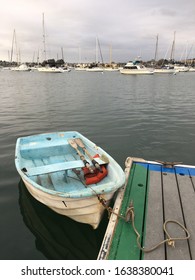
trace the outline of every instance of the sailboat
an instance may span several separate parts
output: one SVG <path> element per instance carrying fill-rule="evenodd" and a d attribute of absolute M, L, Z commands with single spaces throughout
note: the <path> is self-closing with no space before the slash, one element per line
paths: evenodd
<path fill-rule="evenodd" d="M 87 68 L 86 67 L 86 71 L 91 72 L 103 72 L 103 68 L 98 66 L 98 51 L 100 48 L 100 52 L 102 60 L 103 60 L 103 57 L 102 56 L 100 47 L 98 38 L 96 36 L 96 62 Z"/>
<path fill-rule="evenodd" d="M 16 67 L 12 67 L 11 70 L 12 71 L 19 71 L 28 72 L 32 70 L 25 64 L 22 64 Z"/>
<path fill-rule="evenodd" d="M 175 64 L 175 70 L 176 68 L 178 72 L 188 72 L 189 70 L 189 66 L 187 64 L 187 56 L 190 54 L 187 54 L 187 44 L 185 48 L 185 49 L 182 54 L 180 58 L 180 62 L 181 63 Z M 182 61 L 182 57 L 184 54 L 185 52 L 185 57 L 184 62 L 181 62 Z"/>
<path fill-rule="evenodd" d="M 14 44 L 15 46 L 16 56 L 17 66 L 13 67 L 10 68 L 11 71 L 29 71 L 31 70 L 25 63 L 21 64 L 19 62 L 20 58 L 19 60 L 20 52 L 18 50 L 17 40 L 16 37 L 16 32 L 14 28 L 12 43 L 11 53 L 11 57 L 10 61 L 12 64 L 14 49 Z"/>
<path fill-rule="evenodd" d="M 110 46 L 109 52 L 110 56 L 110 60 L 109 64 L 105 67 L 104 66 L 104 71 L 114 72 L 119 71 L 119 68 L 114 65 L 113 66 L 112 57 L 112 46 Z"/>
<path fill-rule="evenodd" d="M 64 72 L 60 69 L 55 67 L 45 66 L 47 67 L 40 67 L 36 69 L 40 72 L 49 73 L 60 73 Z"/>
<path fill-rule="evenodd" d="M 81 49 L 79 46 L 78 51 L 79 57 L 79 61 L 77 65 L 76 63 L 76 66 L 74 68 L 75 71 L 85 71 L 87 67 L 87 65 L 83 63 L 81 63 Z"/>
<path fill-rule="evenodd" d="M 60 73 L 64 72 L 60 69 L 55 67 L 51 67 L 48 65 L 44 67 L 40 67 L 36 69 L 40 72 L 49 73 Z M 45 32 L 45 28 L 44 13 L 42 15 L 42 19 L 43 35 L 43 48 L 44 58 L 45 62 L 47 60 L 46 53 L 46 47 Z"/>
<path fill-rule="evenodd" d="M 176 72 L 176 70 L 173 65 L 167 64 L 169 65 L 162 65 L 160 68 L 156 67 L 155 66 L 154 73 L 157 74 L 175 74 Z M 158 35 L 157 33 L 156 41 L 155 56 L 154 60 L 156 63 L 157 58 L 158 48 Z M 171 54 L 171 58 L 170 58 L 172 61 L 173 57 L 174 50 L 175 44 L 175 32 L 174 34 L 174 38 L 172 46 Z"/>

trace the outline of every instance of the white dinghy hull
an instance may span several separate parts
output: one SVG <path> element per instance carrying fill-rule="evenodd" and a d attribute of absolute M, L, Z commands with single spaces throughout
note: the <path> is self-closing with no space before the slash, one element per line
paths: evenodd
<path fill-rule="evenodd" d="M 89 224 L 96 230 L 101 220 L 105 207 L 99 200 L 104 199 L 107 207 L 109 204 L 115 192 L 125 184 L 125 176 L 123 171 L 113 158 L 102 149 L 86 138 L 78 132 L 56 132 L 25 137 L 17 139 L 15 165 L 26 187 L 33 197 L 59 214 L 67 216 L 78 222 Z M 90 184 L 86 184 L 85 177 L 80 176 L 84 169 L 84 164 L 81 158 L 80 154 L 82 150 L 80 146 L 76 151 L 68 142 L 69 139 L 75 139 L 80 138 L 91 155 L 99 154 L 99 158 L 95 159 L 100 163 L 100 167 L 106 166 L 107 172 L 106 176 L 98 182 Z M 83 153 L 87 162 L 91 162 L 91 158 Z M 106 163 L 100 159 L 103 155 L 109 161 Z"/>

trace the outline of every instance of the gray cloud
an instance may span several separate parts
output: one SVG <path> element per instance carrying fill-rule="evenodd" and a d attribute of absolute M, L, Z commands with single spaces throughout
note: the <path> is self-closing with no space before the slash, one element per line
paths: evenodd
<path fill-rule="evenodd" d="M 1 23 L 0 38 L 0 59 L 8 59 L 7 53 L 11 48 L 12 37 L 14 28 L 16 30 L 18 47 L 20 47 L 22 61 L 31 60 L 34 53 L 43 50 L 42 25 L 42 14 L 44 11 L 45 17 L 45 26 L 48 56 L 56 58 L 57 54 L 60 53 L 60 47 L 64 48 L 65 57 L 67 61 L 74 61 L 78 60 L 78 48 L 80 48 L 82 56 L 84 60 L 93 60 L 95 51 L 95 39 L 97 35 L 100 42 L 104 60 L 109 60 L 109 46 L 112 45 L 113 53 L 113 60 L 118 61 L 126 61 L 132 59 L 141 54 L 144 60 L 150 59 L 154 57 L 155 40 L 157 34 L 159 34 L 159 56 L 164 57 L 173 39 L 173 34 L 176 30 L 176 54 L 179 58 L 186 45 L 192 45 L 194 42 L 195 18 L 194 19 L 195 9 L 194 0 L 146 0 L 60 0 L 56 1 L 52 0 L 8 0 L 4 2 L 0 0 L 1 7 L 3 7 L 0 12 Z"/>

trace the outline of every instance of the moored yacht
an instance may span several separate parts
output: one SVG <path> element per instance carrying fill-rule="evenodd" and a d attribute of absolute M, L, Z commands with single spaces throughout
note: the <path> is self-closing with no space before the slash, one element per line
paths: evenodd
<path fill-rule="evenodd" d="M 179 72 L 188 72 L 189 71 L 189 67 L 188 67 L 184 65 L 175 65 L 174 68 L 176 70 Z"/>
<path fill-rule="evenodd" d="M 25 72 L 26 71 L 30 71 L 31 70 L 26 64 L 22 64 L 16 67 L 12 67 L 11 70 L 12 71 L 21 71 Z"/>
<path fill-rule="evenodd" d="M 103 69 L 104 71 L 113 72 L 119 71 L 119 68 L 109 67 L 104 67 Z"/>
<path fill-rule="evenodd" d="M 154 74 L 154 73 L 153 69 L 148 68 L 143 65 L 140 61 L 135 61 L 133 62 L 131 61 L 129 62 L 125 65 L 123 69 L 120 70 L 120 73 L 123 74 L 131 74 L 135 75 L 144 74 Z"/>
<path fill-rule="evenodd" d="M 86 68 L 86 71 L 91 72 L 103 72 L 103 67 L 102 67 L 97 64 L 90 64 L 92 65 L 88 65 L 90 66 Z"/>
<path fill-rule="evenodd" d="M 195 67 L 189 67 L 189 72 L 195 72 Z"/>
<path fill-rule="evenodd" d="M 39 72 L 50 73 L 62 73 L 63 72 L 60 68 L 52 67 L 41 67 L 37 69 Z"/>
<path fill-rule="evenodd" d="M 99 67 L 93 67 L 91 68 L 87 68 L 86 71 L 89 72 L 103 72 L 103 68 Z"/>
<path fill-rule="evenodd" d="M 87 65 L 88 64 L 85 64 L 81 63 L 83 64 L 80 63 L 78 64 L 74 67 L 74 70 L 79 71 L 86 71 Z"/>
<path fill-rule="evenodd" d="M 176 74 L 176 72 L 179 72 L 173 67 L 175 66 L 167 65 L 162 66 L 164 67 L 159 68 L 155 68 L 154 71 L 155 75 L 156 73 L 159 74 Z"/>

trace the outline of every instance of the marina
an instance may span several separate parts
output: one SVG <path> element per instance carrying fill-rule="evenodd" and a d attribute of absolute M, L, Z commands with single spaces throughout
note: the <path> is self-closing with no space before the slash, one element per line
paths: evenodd
<path fill-rule="evenodd" d="M 4 214 L 1 218 L 1 245 L 0 259 L 16 259 L 97 259 L 108 224 L 108 214 L 106 210 L 98 227 L 95 231 L 90 225 L 79 223 L 56 213 L 35 199 L 28 193 L 24 184 L 21 180 L 14 163 L 16 140 L 21 137 L 57 131 L 78 131 L 109 153 L 125 171 L 125 162 L 128 155 L 153 161 L 157 159 L 161 161 L 180 162 L 185 165 L 194 165 L 194 112 L 195 100 L 194 93 L 194 72 L 181 72 L 176 75 L 121 75 L 118 71 L 92 74 L 88 72 L 71 70 L 67 75 L 50 73 L 44 74 L 37 71 L 0 71 L 1 87 L 1 135 L 0 139 L 1 175 L 1 207 Z M 189 230 L 190 238 L 184 242 L 190 244 L 185 247 L 185 254 L 178 255 L 178 259 L 194 259 L 192 243 L 193 230 L 188 223 L 184 212 L 186 224 L 175 217 L 166 216 L 170 219 L 176 219 Z M 168 245 L 165 245 L 150 253 L 142 255 L 142 259 L 150 256 Z M 147 247 L 153 246 L 164 239 L 163 237 L 148 243 Z M 176 250 L 180 249 L 181 241 L 175 241 Z M 164 180 L 170 178 L 171 172 L 166 175 L 161 175 Z M 181 180 L 187 180 L 187 176 L 177 176 Z M 85 246 L 80 245 L 79 240 L 85 240 Z M 141 171 L 149 169 L 140 164 Z M 135 224 L 137 221 L 137 212 L 135 208 Z M 166 252 L 172 252 L 172 248 L 167 248 Z M 137 236 L 132 231 L 132 235 L 135 240 Z M 176 258 L 170 253 L 169 259 Z M 139 251 L 137 245 L 135 241 L 135 250 Z M 139 187 L 140 191 L 144 191 L 144 187 Z M 133 199 L 134 207 L 136 208 L 135 198 Z M 129 258 L 137 258 L 134 254 Z M 193 200 L 190 205 L 193 210 Z M 114 199 L 110 206 L 114 206 Z M 129 229 L 129 224 L 124 223 Z M 193 219 L 190 224 L 193 226 Z M 153 175 L 159 173 L 155 171 Z M 164 223 L 160 223 L 161 228 Z M 140 228 L 136 225 L 140 233 Z M 129 241 L 129 233 L 127 235 Z"/>

